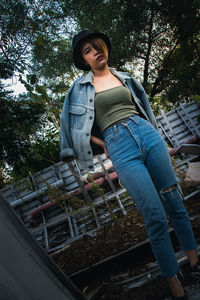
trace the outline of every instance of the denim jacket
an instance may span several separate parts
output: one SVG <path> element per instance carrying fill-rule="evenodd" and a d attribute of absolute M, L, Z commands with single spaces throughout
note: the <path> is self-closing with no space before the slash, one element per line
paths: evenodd
<path fill-rule="evenodd" d="M 94 134 L 94 124 L 95 114 L 94 105 L 95 89 L 92 83 L 93 75 L 92 70 L 86 75 L 84 75 L 76 80 L 69 89 L 65 99 L 61 115 L 60 134 L 60 158 L 64 161 L 68 161 L 76 158 L 81 169 L 86 169 L 93 170 L 93 156 L 94 154 L 90 142 L 91 133 L 96 136 L 101 138 L 100 133 L 97 128 Z M 135 103 L 139 111 L 145 119 L 146 118 L 157 130 L 157 125 L 156 120 L 151 108 L 145 92 L 143 88 L 136 79 L 127 73 L 121 72 L 117 72 L 110 67 L 110 70 L 122 83 L 125 86 L 129 89 L 133 97 Z"/>

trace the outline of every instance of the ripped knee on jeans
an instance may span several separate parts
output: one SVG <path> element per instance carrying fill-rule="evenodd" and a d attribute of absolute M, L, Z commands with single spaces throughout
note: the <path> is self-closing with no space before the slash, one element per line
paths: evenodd
<path fill-rule="evenodd" d="M 173 213 L 181 210 L 182 213 L 183 211 L 184 213 L 185 209 L 183 205 L 183 196 L 180 189 L 178 183 L 174 184 L 161 190 L 160 193 L 163 205 L 167 211 L 167 212 L 171 212 Z"/>
<path fill-rule="evenodd" d="M 174 190 L 176 188 L 177 184 L 175 184 L 162 190 L 162 192 L 166 192 Z"/>

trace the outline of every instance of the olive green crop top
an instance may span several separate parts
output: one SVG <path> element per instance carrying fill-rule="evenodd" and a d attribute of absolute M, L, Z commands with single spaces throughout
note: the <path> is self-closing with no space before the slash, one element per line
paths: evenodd
<path fill-rule="evenodd" d="M 116 124 L 127 118 L 136 114 L 138 114 L 136 107 L 133 101 L 132 96 L 128 88 L 121 86 L 116 87 L 112 88 L 99 92 L 95 93 L 95 103 L 94 101 L 95 109 L 95 114 L 96 122 L 101 132 L 112 125 Z"/>

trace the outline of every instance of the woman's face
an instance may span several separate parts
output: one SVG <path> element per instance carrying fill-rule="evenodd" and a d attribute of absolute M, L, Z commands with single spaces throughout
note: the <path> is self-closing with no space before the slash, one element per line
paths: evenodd
<path fill-rule="evenodd" d="M 95 39 L 93 44 L 93 41 L 88 41 L 83 44 L 82 49 L 82 57 L 86 64 L 90 66 L 92 70 L 98 70 L 104 68 L 107 63 L 108 59 L 108 52 L 106 51 L 104 51 L 96 46 Z"/>

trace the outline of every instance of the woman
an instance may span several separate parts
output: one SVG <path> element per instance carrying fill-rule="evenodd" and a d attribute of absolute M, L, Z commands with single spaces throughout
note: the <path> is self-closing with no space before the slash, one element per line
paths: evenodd
<path fill-rule="evenodd" d="M 82 169 L 93 169 L 93 157 L 92 144 L 100 147 L 111 160 L 120 180 L 134 200 L 138 209 L 144 218 L 147 232 L 154 254 L 160 266 L 162 274 L 167 280 L 173 299 L 187 299 L 184 290 L 178 278 L 179 269 L 168 232 L 166 213 L 173 226 L 183 250 L 185 250 L 191 266 L 192 274 L 200 275 L 200 267 L 196 249 L 196 245 L 187 211 L 185 210 L 165 143 L 157 131 L 156 121 L 143 88 L 130 74 L 116 71 L 108 67 L 108 59 L 111 49 L 111 45 L 109 39 L 105 34 L 89 30 L 85 30 L 74 36 L 73 41 L 73 58 L 75 66 L 82 70 L 91 71 L 75 81 L 67 93 L 61 116 L 61 129 L 60 133 L 61 159 L 67 161 L 77 158 Z"/>

